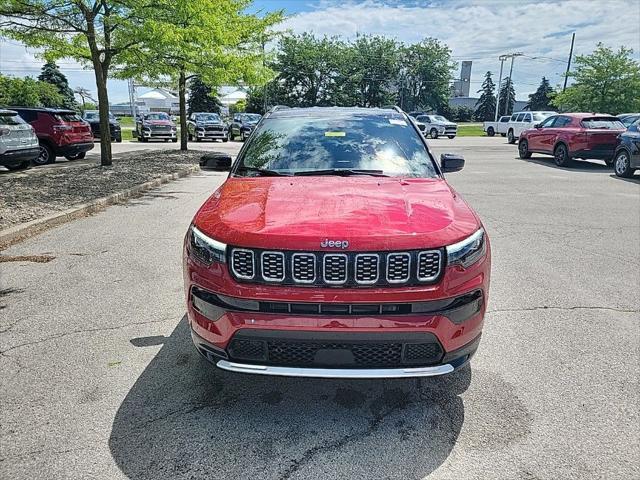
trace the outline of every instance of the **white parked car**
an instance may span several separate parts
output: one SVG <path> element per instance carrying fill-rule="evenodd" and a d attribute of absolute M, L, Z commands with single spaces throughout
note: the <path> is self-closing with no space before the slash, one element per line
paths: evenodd
<path fill-rule="evenodd" d="M 487 121 L 483 122 L 483 131 L 487 133 L 487 135 L 491 137 L 497 134 L 501 134 L 504 138 L 507 134 L 507 129 L 511 116 L 507 115 L 499 118 L 497 122 L 493 121 Z"/>
<path fill-rule="evenodd" d="M 38 158 L 40 151 L 38 139 L 33 128 L 20 117 L 17 112 L 10 110 L 0 109 L 0 164 L 10 170 L 17 170 L 26 168 L 30 165 L 31 161 Z"/>
<path fill-rule="evenodd" d="M 457 134 L 457 124 L 450 121 L 441 115 L 433 114 L 426 114 L 418 112 L 413 112 L 409 114 L 415 119 L 419 126 L 420 130 L 426 135 L 434 139 L 441 135 L 446 136 L 452 140 Z M 425 127 L 424 129 L 420 127 L 422 123 Z"/>
<path fill-rule="evenodd" d="M 524 130 L 532 128 L 539 123 L 540 123 L 548 117 L 558 113 L 554 111 L 526 111 L 522 112 L 516 112 L 512 114 L 507 126 L 507 136 L 509 144 L 514 144 Z"/>

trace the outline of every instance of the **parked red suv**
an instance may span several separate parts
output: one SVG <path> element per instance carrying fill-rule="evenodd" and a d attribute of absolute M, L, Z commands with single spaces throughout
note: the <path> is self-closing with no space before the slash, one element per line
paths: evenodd
<path fill-rule="evenodd" d="M 68 109 L 12 107 L 10 109 L 18 112 L 21 117 L 34 128 L 40 144 L 40 156 L 32 162 L 39 165 L 55 162 L 56 156 L 63 156 L 70 160 L 85 158 L 86 152 L 94 148 L 93 137 L 90 126 L 74 112 Z"/>
<path fill-rule="evenodd" d="M 279 109 L 266 114 L 237 158 L 225 183 L 206 201 L 195 216 L 184 241 L 184 278 L 189 323 L 197 350 L 223 370 L 258 374 L 319 377 L 370 378 L 429 376 L 447 374 L 466 363 L 478 348 L 489 291 L 490 245 L 479 217 L 446 181 L 442 173 L 460 170 L 465 163 L 461 156 L 443 155 L 439 166 L 418 129 L 405 113 L 395 109 L 323 108 Z"/>
<path fill-rule="evenodd" d="M 526 159 L 531 157 L 532 153 L 540 153 L 553 155 L 555 163 L 559 166 L 569 166 L 574 158 L 604 160 L 607 165 L 612 165 L 618 136 L 627 130 L 618 118 L 610 115 L 590 113 L 566 113 L 551 116 L 531 129 L 525 130 L 519 137 L 518 149 L 520 158 Z"/>

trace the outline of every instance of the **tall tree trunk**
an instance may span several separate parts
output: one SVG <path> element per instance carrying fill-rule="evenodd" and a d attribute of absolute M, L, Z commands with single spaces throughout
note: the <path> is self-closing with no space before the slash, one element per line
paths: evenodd
<path fill-rule="evenodd" d="M 180 151 L 187 151 L 187 142 L 188 134 L 187 130 L 186 109 L 186 76 L 184 70 L 181 69 L 179 77 L 179 99 L 180 121 Z"/>
<path fill-rule="evenodd" d="M 112 166 L 112 158 L 111 143 L 109 123 L 109 107 L 106 76 L 104 74 L 101 61 L 94 61 L 94 66 L 99 106 L 98 104 L 100 128 L 100 142 L 101 166 Z"/>

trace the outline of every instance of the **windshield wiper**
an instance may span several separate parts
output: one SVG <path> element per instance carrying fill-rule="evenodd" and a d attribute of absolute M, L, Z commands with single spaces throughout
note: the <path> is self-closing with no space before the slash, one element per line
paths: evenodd
<path fill-rule="evenodd" d="M 255 167 L 244 166 L 239 169 L 241 171 L 246 171 L 255 173 L 259 176 L 291 176 L 291 174 L 272 170 L 259 168 Z"/>
<path fill-rule="evenodd" d="M 315 170 L 295 172 L 294 175 L 298 176 L 334 175 L 341 176 L 366 175 L 380 177 L 386 177 L 389 175 L 385 175 L 382 170 L 349 169 L 326 169 L 322 170 Z"/>

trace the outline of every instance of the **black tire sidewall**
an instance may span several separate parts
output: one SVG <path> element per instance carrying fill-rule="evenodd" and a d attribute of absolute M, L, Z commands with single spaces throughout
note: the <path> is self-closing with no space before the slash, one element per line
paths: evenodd
<path fill-rule="evenodd" d="M 45 165 L 53 162 L 54 160 L 54 156 L 53 151 L 51 147 L 45 143 L 41 143 L 39 147 L 39 148 L 44 149 L 47 151 L 48 155 L 48 159 L 44 162 L 40 161 L 40 155 L 35 159 L 32 161 L 34 165 Z"/>

